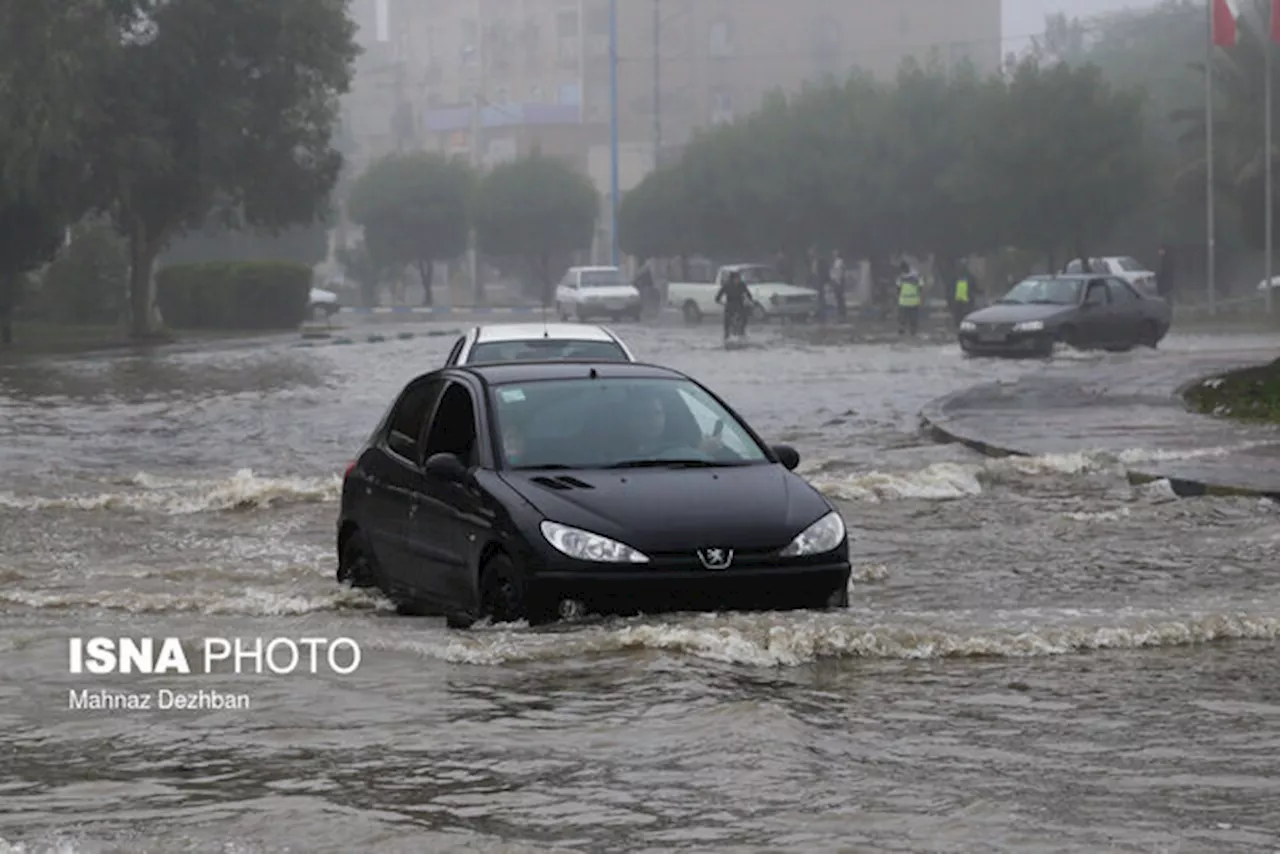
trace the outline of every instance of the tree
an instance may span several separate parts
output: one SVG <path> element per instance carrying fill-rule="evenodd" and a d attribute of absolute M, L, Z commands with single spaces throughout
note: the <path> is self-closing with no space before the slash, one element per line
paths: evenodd
<path fill-rule="evenodd" d="M 212 219 L 198 230 L 192 230 L 177 236 L 157 259 L 157 263 L 162 265 L 211 261 L 286 261 L 313 266 L 327 258 L 329 238 L 327 224 L 321 220 L 308 225 L 285 228 L 277 232 L 233 230 Z"/>
<path fill-rule="evenodd" d="M 658 169 L 621 198 L 618 215 L 619 241 L 621 249 L 630 255 L 642 258 L 667 257 L 682 257 L 696 252 L 700 247 L 693 217 L 694 201 L 687 192 L 684 173 L 678 166 L 668 166 Z"/>
<path fill-rule="evenodd" d="M 590 248 L 599 208 L 599 196 L 590 180 L 559 159 L 536 154 L 528 157 L 498 165 L 481 180 L 476 202 L 475 225 L 481 250 L 495 256 L 523 259 L 537 277 L 544 305 L 551 305 L 553 290 L 553 264 L 569 254 Z"/>
<path fill-rule="evenodd" d="M 1106 238 L 1139 198 L 1144 198 L 1150 182 L 1150 163 L 1143 137 L 1140 93 L 1114 91 L 1102 78 L 1097 66 L 1072 67 L 1063 63 L 1046 67 L 1033 57 L 1022 61 L 1015 70 L 999 111 L 988 154 L 992 175 L 1001 175 L 994 203 L 1003 211 L 1008 244 L 1040 250 L 1055 267 L 1064 249 L 1074 256 L 1089 257 L 1089 247 Z"/>
<path fill-rule="evenodd" d="M 236 213 L 233 225 L 274 230 L 286 225 L 310 223 L 321 217 L 342 162 L 332 145 L 339 95 L 349 88 L 355 54 L 354 27 L 341 0 L 150 0 L 145 16 L 123 35 L 121 46 L 103 72 L 89 81 L 87 99 L 102 106 L 94 124 L 93 146 L 82 146 L 92 178 L 92 198 L 110 214 L 130 246 L 131 332 L 144 338 L 158 331 L 153 272 L 155 259 L 173 237 L 202 223 L 213 209 Z"/>
<path fill-rule="evenodd" d="M 475 186 L 474 173 L 466 161 L 436 153 L 417 152 L 391 155 L 374 162 L 352 185 L 346 211 L 352 220 L 363 227 L 366 247 L 380 265 L 388 267 L 416 266 L 423 284 L 425 305 L 432 305 L 433 263 L 452 260 L 465 252 L 468 246 L 470 210 Z"/>
<path fill-rule="evenodd" d="M 64 229 L 58 217 L 23 194 L 6 192 L 0 199 L 0 345 L 10 345 L 13 337 L 12 327 L 13 313 L 24 297 L 25 274 L 53 258 L 64 237 Z"/>

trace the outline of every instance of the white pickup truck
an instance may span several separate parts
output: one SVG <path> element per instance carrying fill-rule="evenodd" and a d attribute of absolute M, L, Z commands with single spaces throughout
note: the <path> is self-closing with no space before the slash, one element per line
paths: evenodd
<path fill-rule="evenodd" d="M 685 282 L 670 282 L 667 287 L 667 306 L 679 310 L 687 323 L 698 323 L 705 317 L 723 316 L 724 306 L 715 302 L 715 298 L 721 285 L 731 272 L 739 272 L 757 304 L 753 309 L 753 320 L 764 321 L 776 317 L 794 320 L 810 319 L 818 313 L 818 293 L 814 289 L 790 285 L 780 281 L 777 273 L 771 266 L 759 264 L 735 264 L 720 267 L 714 282 L 705 283 Z"/>

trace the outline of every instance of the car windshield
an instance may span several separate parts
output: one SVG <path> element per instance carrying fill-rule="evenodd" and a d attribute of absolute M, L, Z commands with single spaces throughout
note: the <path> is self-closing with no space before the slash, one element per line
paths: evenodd
<path fill-rule="evenodd" d="M 582 288 L 613 287 L 629 284 L 621 271 L 616 269 L 607 270 L 585 270 L 580 273 L 580 283 Z"/>
<path fill-rule="evenodd" d="M 1045 277 L 1027 279 L 1014 286 L 998 303 L 1005 304 L 1045 304 L 1074 305 L 1078 303 L 1082 280 Z"/>
<path fill-rule="evenodd" d="M 1135 259 L 1128 256 L 1115 259 L 1117 264 L 1122 271 L 1129 272 L 1138 272 L 1146 269 Z"/>
<path fill-rule="evenodd" d="M 765 266 L 742 267 L 739 272 L 744 283 L 748 285 L 778 282 L 778 277 L 776 273 L 772 268 Z"/>
<path fill-rule="evenodd" d="M 523 470 L 614 468 L 734 466 L 768 463 L 766 453 L 740 422 L 700 386 L 688 380 L 643 378 L 539 380 L 495 386 L 491 393 L 503 464 L 509 468 Z"/>
<path fill-rule="evenodd" d="M 467 364 L 491 364 L 511 362 L 539 361 L 582 360 L 606 362 L 611 361 L 630 361 L 625 352 L 616 342 L 610 341 L 545 338 L 480 343 L 475 345 L 467 358 Z"/>

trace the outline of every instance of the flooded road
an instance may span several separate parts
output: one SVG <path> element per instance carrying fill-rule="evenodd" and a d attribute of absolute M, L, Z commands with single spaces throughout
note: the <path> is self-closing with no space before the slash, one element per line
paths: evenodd
<path fill-rule="evenodd" d="M 446 323 L 435 337 L 301 348 L 293 337 L 265 346 L 0 365 L 0 852 L 389 852 L 1280 851 L 1280 677 L 1274 665 L 1280 631 L 1280 507 L 1244 497 L 1176 500 L 1163 485 L 1130 487 L 1114 453 L 990 461 L 919 437 L 917 412 L 929 399 L 977 383 L 1055 368 L 1042 363 L 963 360 L 956 347 L 923 344 L 809 345 L 761 329 L 751 349 L 724 352 L 716 328 L 619 327 L 639 357 L 687 370 L 722 394 L 767 437 L 799 447 L 803 471 L 841 504 L 850 525 L 855 573 L 850 610 L 827 614 L 685 615 L 448 632 L 440 621 L 397 617 L 382 600 L 335 586 L 333 543 L 340 473 L 405 380 L 442 362 L 454 339 Z M 353 638 L 364 652 L 352 675 L 87 676 L 68 673 L 68 638 L 96 636 Z M 228 691 L 250 696 L 249 710 L 69 710 L 68 692 L 78 689 Z M 1241 348 L 1242 339 L 1171 338 L 1163 349 Z M 1071 361 L 1161 360 L 1163 352 L 1063 356 Z"/>

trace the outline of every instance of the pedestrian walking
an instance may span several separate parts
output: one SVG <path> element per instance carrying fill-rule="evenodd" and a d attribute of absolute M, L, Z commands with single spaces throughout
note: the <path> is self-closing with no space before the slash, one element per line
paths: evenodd
<path fill-rule="evenodd" d="M 923 288 L 919 274 L 911 270 L 905 261 L 900 264 L 900 274 L 897 280 L 899 335 L 908 334 L 913 337 L 918 336 L 920 312 L 923 300 Z"/>

